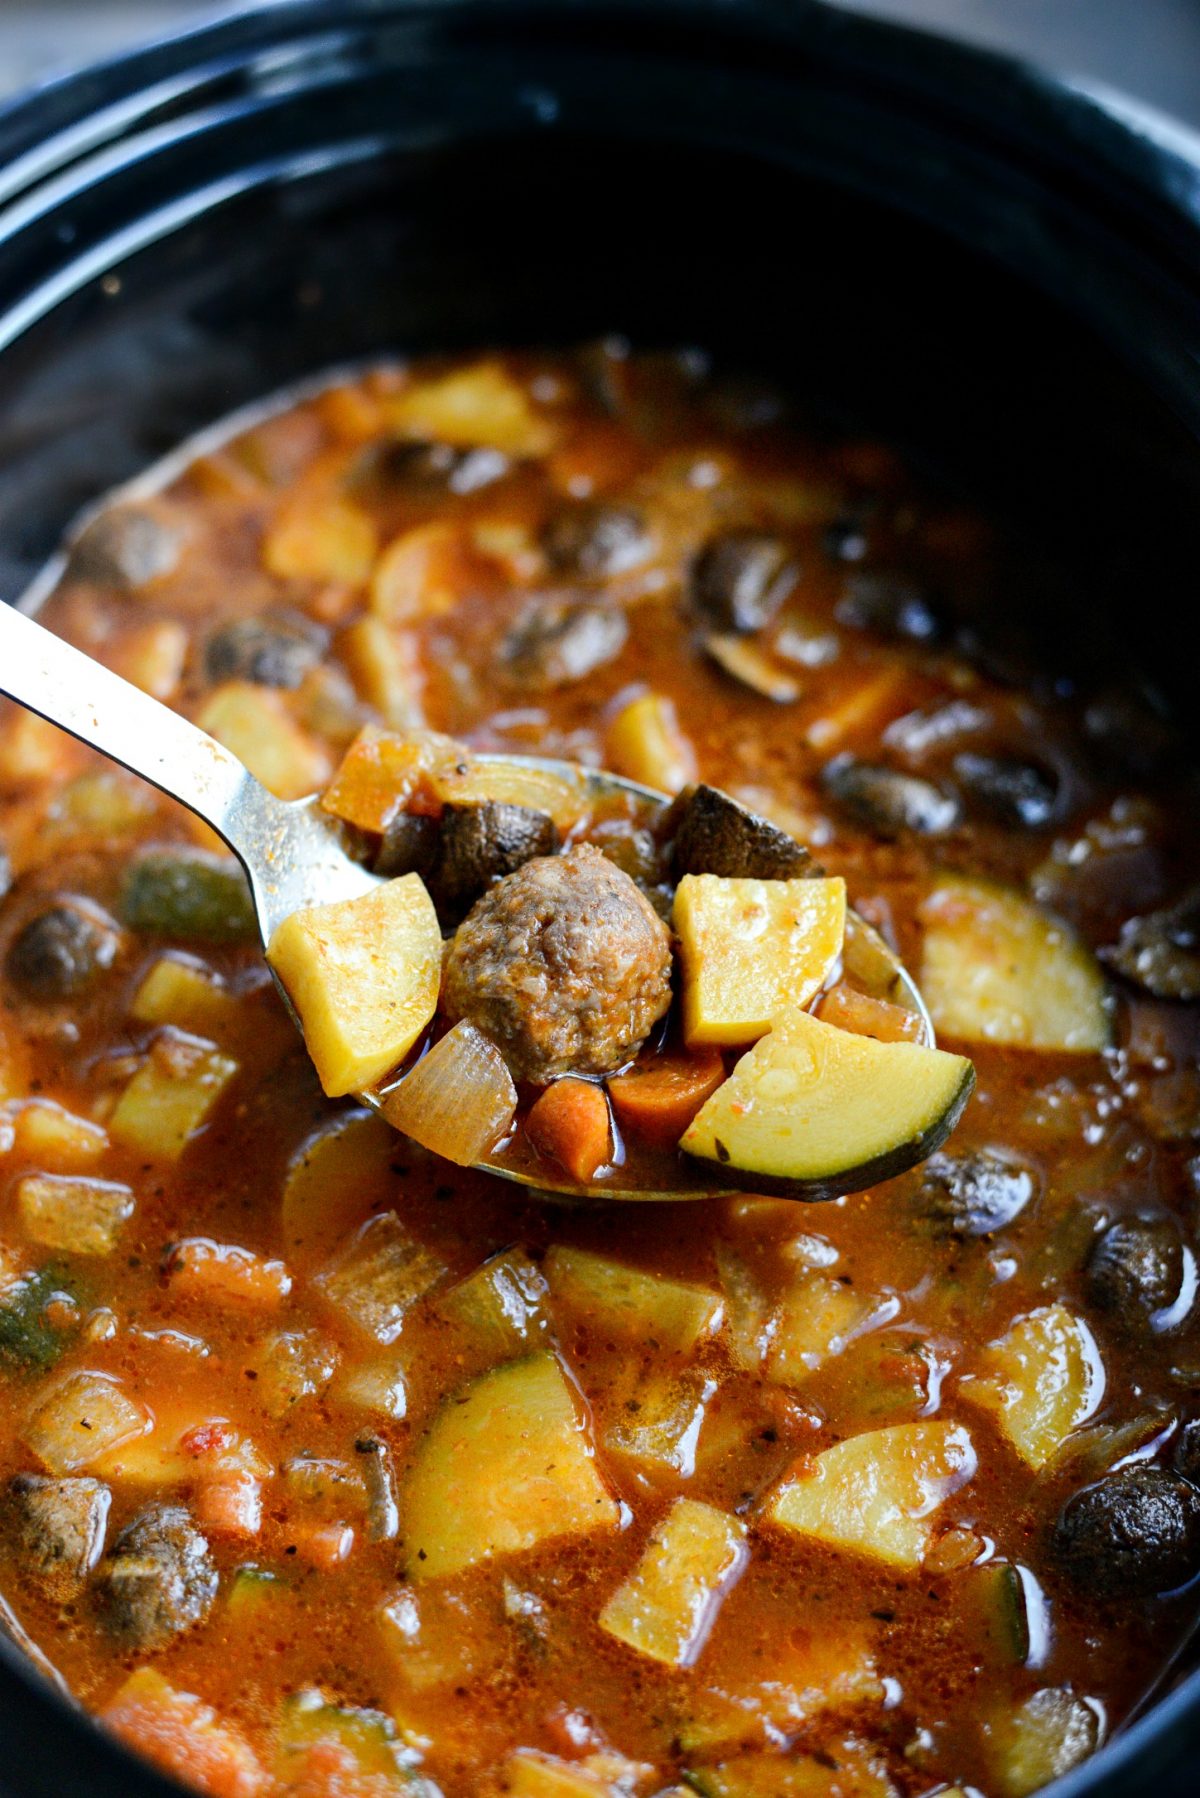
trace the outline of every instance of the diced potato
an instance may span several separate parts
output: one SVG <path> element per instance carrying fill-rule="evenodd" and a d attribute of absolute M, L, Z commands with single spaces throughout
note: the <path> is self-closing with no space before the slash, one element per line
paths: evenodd
<path fill-rule="evenodd" d="M 17 1206 L 26 1235 L 46 1247 L 85 1256 L 106 1256 L 115 1249 L 122 1227 L 133 1214 L 135 1203 L 131 1189 L 121 1183 L 70 1175 L 40 1174 L 24 1176 L 17 1185 Z"/>
<path fill-rule="evenodd" d="M 422 729 L 425 719 L 422 699 L 424 676 L 415 640 L 407 634 L 395 630 L 373 615 L 362 618 L 340 635 L 337 648 L 361 698 L 394 730 Z"/>
<path fill-rule="evenodd" d="M 105 1128 L 89 1119 L 78 1116 L 54 1101 L 47 1099 L 30 1099 L 20 1105 L 13 1117 L 14 1137 L 19 1152 L 32 1160 L 58 1167 L 74 1167 L 91 1163 L 110 1145 Z"/>
<path fill-rule="evenodd" d="M 375 1112 L 364 1108 L 347 1108 L 317 1127 L 290 1159 L 284 1179 L 281 1206 L 282 1237 L 287 1255 L 301 1269 L 323 1265 L 370 1212 L 388 1207 L 398 1186 L 392 1163 L 400 1146 L 390 1128 Z"/>
<path fill-rule="evenodd" d="M 58 1476 L 88 1468 L 108 1452 L 148 1432 L 153 1424 L 149 1412 L 125 1393 L 115 1379 L 96 1373 L 74 1370 L 45 1392 L 22 1429 L 22 1440 L 49 1472 Z"/>
<path fill-rule="evenodd" d="M 189 643 L 189 632 L 178 620 L 160 619 L 145 624 L 129 632 L 121 641 L 112 664 L 119 674 L 159 701 L 168 701 L 175 692 L 183 676 Z"/>
<path fill-rule="evenodd" d="M 269 529 L 263 543 L 262 557 L 265 570 L 279 578 L 331 582 L 354 586 L 367 581 L 379 549 L 375 525 L 366 513 L 345 501 L 333 498 L 318 502 L 307 496 L 285 510 Z"/>
<path fill-rule="evenodd" d="M 519 1247 L 491 1258 L 464 1280 L 449 1289 L 437 1302 L 437 1313 L 455 1324 L 475 1352 L 493 1363 L 525 1352 L 549 1331 L 546 1313 L 547 1285 L 539 1269 Z"/>
<path fill-rule="evenodd" d="M 383 884 L 359 898 L 304 909 L 283 920 L 272 935 L 267 955 L 301 1017 L 310 1053 L 325 1091 L 334 1097 L 371 1087 L 402 1060 L 435 1014 L 441 977 L 442 938 L 433 902 L 419 876 L 412 874 Z"/>
<path fill-rule="evenodd" d="M 223 987 L 214 975 L 192 962 L 184 961 L 175 956 L 164 956 L 152 966 L 139 985 L 130 1008 L 130 1016 L 141 1023 L 174 1026 L 179 1029 L 220 1041 L 235 1030 L 244 1013 L 243 1002 Z"/>
<path fill-rule="evenodd" d="M 463 1019 L 450 1029 L 384 1098 L 383 1111 L 388 1123 L 431 1151 L 463 1167 L 482 1160 L 511 1129 L 517 1106 L 517 1091 L 500 1051 L 470 1023 Z"/>
<path fill-rule="evenodd" d="M 800 1465 L 778 1487 L 766 1510 L 768 1518 L 802 1534 L 901 1568 L 919 1567 L 932 1532 L 932 1512 L 975 1475 L 976 1458 L 969 1434 L 963 1426 L 935 1420 L 924 1420 L 869 1432 L 844 1440 Z"/>
<path fill-rule="evenodd" d="M 248 1744 L 200 1698 L 175 1688 L 156 1670 L 145 1666 L 135 1671 L 98 1712 L 98 1719 L 111 1734 L 165 1772 L 191 1787 L 219 1798 L 263 1798 L 268 1786 L 267 1777 Z"/>
<path fill-rule="evenodd" d="M 307 796 L 326 784 L 332 767 L 325 748 L 297 726 L 281 693 L 242 681 L 228 681 L 214 690 L 197 717 L 198 726 L 231 751 L 268 790 L 281 799 L 290 800 Z"/>
<path fill-rule="evenodd" d="M 644 1474 L 687 1480 L 694 1472 L 697 1446 L 709 1402 L 716 1389 L 716 1382 L 694 1371 L 684 1373 L 653 1371 L 638 1382 L 631 1400 L 604 1434 L 604 1447 L 635 1463 Z"/>
<path fill-rule="evenodd" d="M 682 959 L 684 1033 L 689 1046 L 739 1046 L 758 1040 L 784 1011 L 804 1008 L 826 982 L 841 953 L 845 927 L 845 882 L 839 878 L 780 880 L 737 879 L 688 874 L 679 882 L 674 899 L 673 920 Z"/>
<path fill-rule="evenodd" d="M 755 1751 L 688 1773 L 692 1787 L 705 1798 L 896 1798 L 896 1791 L 880 1760 L 862 1745 L 839 1742 L 816 1754 Z"/>
<path fill-rule="evenodd" d="M 709 1289 L 639 1270 L 593 1252 L 564 1245 L 554 1245 L 545 1258 L 544 1269 L 556 1306 L 568 1315 L 586 1321 L 591 1319 L 620 1339 L 675 1352 L 690 1352 L 720 1329 L 725 1309 L 720 1295 Z"/>
<path fill-rule="evenodd" d="M 784 1384 L 800 1384 L 828 1358 L 840 1354 L 847 1344 L 874 1321 L 882 1321 L 889 1314 L 876 1295 L 862 1292 L 828 1274 L 808 1270 L 791 1283 L 774 1317 L 766 1365 L 767 1376 Z"/>
<path fill-rule="evenodd" d="M 114 1141 L 150 1156 L 165 1160 L 178 1160 L 191 1137 L 200 1129 L 238 1070 L 238 1063 L 207 1041 L 167 1028 L 156 1038 L 146 1061 L 126 1086 L 108 1123 Z"/>
<path fill-rule="evenodd" d="M 489 1632 L 489 1617 L 481 1614 L 481 1607 L 442 1582 L 405 1586 L 380 1610 L 379 1619 L 385 1654 L 406 1689 L 422 1692 L 484 1678 L 504 1648 L 501 1631 Z"/>
<path fill-rule="evenodd" d="M 554 446 L 555 434 L 551 422 L 536 412 L 524 388 L 509 375 L 498 360 L 488 359 L 441 376 L 414 382 L 386 401 L 386 410 L 392 427 L 403 435 L 434 440 L 462 447 L 489 447 L 514 456 L 542 457 Z"/>
<path fill-rule="evenodd" d="M 616 1789 L 607 1779 L 575 1762 L 570 1762 L 534 1749 L 522 1748 L 515 1751 L 504 1764 L 504 1791 L 512 1798 L 609 1798 Z"/>
<path fill-rule="evenodd" d="M 985 1350 L 975 1374 L 962 1379 L 960 1396 L 992 1412 L 1015 1450 L 1032 1468 L 1039 1469 L 1054 1457 L 1070 1433 L 1096 1411 L 1105 1390 L 1104 1364 L 1094 1337 L 1083 1319 L 1057 1301 L 1018 1319 L 1004 1336 Z"/>
<path fill-rule="evenodd" d="M 714 1684 L 692 1694 L 677 1729 L 684 1752 L 711 1755 L 714 1750 L 790 1734 L 826 1713 L 882 1703 L 886 1692 L 877 1668 L 867 1625 L 814 1625 L 766 1635 L 752 1646 L 740 1641 L 731 1646 L 728 1635 L 706 1658 L 706 1676 Z M 726 1659 L 733 1656 L 728 1676 L 722 1664 L 713 1669 L 713 1654 L 723 1646 Z"/>
<path fill-rule="evenodd" d="M 682 730 L 674 705 L 669 699 L 654 693 L 647 693 L 628 702 L 612 721 L 608 731 L 607 758 L 616 773 L 672 796 L 698 778 L 698 767 L 693 746 Z"/>
<path fill-rule="evenodd" d="M 686 1152 L 815 1198 L 831 1197 L 868 1187 L 916 1165 L 945 1140 L 974 1089 L 974 1070 L 967 1059 L 910 1043 L 884 1043 L 837 1029 L 799 1011 L 782 1018 L 737 1064 L 732 1074 L 701 1109 L 680 1142 Z"/>
<path fill-rule="evenodd" d="M 1107 1048 L 1112 1038 L 1105 980 L 1093 955 L 1067 924 L 1051 916 L 1015 890 L 982 880 L 949 874 L 939 879 L 919 910 L 925 934 L 919 983 L 936 1029 L 953 1038 L 1045 1050 L 1092 1052 Z"/>
<path fill-rule="evenodd" d="M 402 1498 L 403 1529 L 410 1578 L 421 1581 L 455 1573 L 495 1555 L 518 1553 L 554 1537 L 591 1535 L 616 1527 L 620 1509 L 599 1476 L 575 1397 L 556 1359 L 547 1353 L 493 1369 L 446 1402 L 413 1457 Z"/>
<path fill-rule="evenodd" d="M 639 1563 L 602 1609 L 598 1624 L 607 1633 L 649 1657 L 671 1666 L 688 1666 L 702 1649 L 723 1596 L 746 1564 L 745 1527 L 739 1520 L 696 1500 L 681 1497 L 654 1528 Z"/>
<path fill-rule="evenodd" d="M 370 585 L 370 606 L 372 613 L 392 628 L 443 616 L 458 604 L 469 567 L 461 532 L 445 521 L 433 521 L 404 532 L 390 543 L 377 565 Z"/>
<path fill-rule="evenodd" d="M 995 1713 L 984 1722 L 985 1752 L 999 1798 L 1026 1798 L 1081 1763 L 1099 1746 L 1102 1733 L 1099 1712 L 1066 1686 L 1043 1688 L 1010 1711 Z"/>
<path fill-rule="evenodd" d="M 370 1218 L 325 1273 L 318 1277 L 315 1284 L 335 1310 L 365 1335 L 386 1346 L 400 1336 L 406 1312 L 445 1275 L 445 1265 L 436 1254 L 411 1235 L 393 1211 Z"/>

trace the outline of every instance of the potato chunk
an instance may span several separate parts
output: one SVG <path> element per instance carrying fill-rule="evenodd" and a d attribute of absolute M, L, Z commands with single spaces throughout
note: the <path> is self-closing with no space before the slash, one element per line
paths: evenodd
<path fill-rule="evenodd" d="M 736 879 L 688 874 L 678 883 L 672 915 L 682 957 L 684 1034 L 689 1046 L 739 1046 L 758 1040 L 785 1010 L 804 1008 L 825 983 L 841 951 L 845 927 L 845 883 L 841 878 L 778 880 Z"/>
<path fill-rule="evenodd" d="M 441 973 L 441 935 L 433 904 L 419 876 L 411 874 L 385 884 L 359 898 L 305 909 L 285 919 L 272 936 L 267 955 L 301 1017 L 310 1054 L 327 1095 L 340 1096 L 372 1086 L 403 1059 L 435 1012 Z"/>
<path fill-rule="evenodd" d="M 797 1468 L 776 1491 L 767 1508 L 767 1516 L 781 1525 L 839 1548 L 855 1551 L 899 1568 L 919 1567 L 932 1531 L 931 1513 L 975 1474 L 976 1455 L 965 1427 L 936 1420 L 926 1420 L 868 1432 L 840 1442 Z"/>
<path fill-rule="evenodd" d="M 739 1061 L 733 1073 L 703 1106 L 680 1141 L 686 1152 L 751 1176 L 762 1187 L 769 1182 L 812 1198 L 825 1198 L 862 1189 L 906 1170 L 940 1147 L 960 1115 L 974 1086 L 973 1066 L 964 1058 L 905 1042 L 886 1043 L 838 1029 L 797 1010 L 782 1020 Z"/>
<path fill-rule="evenodd" d="M 653 1531 L 638 1565 L 607 1602 L 599 1617 L 600 1627 L 621 1642 L 669 1666 L 686 1666 L 695 1659 L 706 1639 L 722 1597 L 746 1563 L 745 1525 L 712 1506 L 687 1498 L 679 1498 Z"/>
<path fill-rule="evenodd" d="M 1105 1372 L 1100 1352 L 1086 1323 L 1066 1306 L 1055 1302 L 1017 1320 L 1005 1336 L 985 1349 L 978 1374 L 963 1379 L 960 1396 L 993 1412 L 1014 1449 L 1035 1470 L 1050 1461 L 1070 1433 L 1096 1411 L 1105 1390 Z"/>
<path fill-rule="evenodd" d="M 1045 1050 L 1088 1052 L 1108 1047 L 1111 1033 L 1104 978 L 1091 952 L 1065 923 L 1050 916 L 1017 891 L 987 881 L 954 875 L 940 878 L 919 909 L 925 935 L 919 983 L 936 1028 L 953 1038 Z"/>
<path fill-rule="evenodd" d="M 411 1463 L 402 1502 L 403 1535 L 408 1552 L 408 1576 L 415 1582 L 457 1572 L 495 1555 L 520 1552 L 555 1537 L 588 1535 L 617 1526 L 619 1507 L 600 1478 L 572 1391 L 555 1357 L 547 1353 L 504 1365 L 482 1376 L 448 1401 L 434 1421 Z"/>

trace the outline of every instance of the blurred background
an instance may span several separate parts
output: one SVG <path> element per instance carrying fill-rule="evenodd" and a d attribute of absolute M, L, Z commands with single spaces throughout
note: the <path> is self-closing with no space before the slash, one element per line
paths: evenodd
<path fill-rule="evenodd" d="M 1061 72 L 1111 84 L 1200 126 L 1200 0 L 836 0 L 837 4 L 935 29 L 974 42 L 1014 51 Z M 222 8 L 195 0 L 0 0 L 0 96 L 65 67 L 115 52 L 132 43 L 213 14 Z"/>

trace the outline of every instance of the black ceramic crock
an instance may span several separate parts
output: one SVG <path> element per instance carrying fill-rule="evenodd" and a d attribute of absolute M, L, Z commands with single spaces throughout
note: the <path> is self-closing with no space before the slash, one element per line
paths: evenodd
<path fill-rule="evenodd" d="M 1069 565 L 1083 606 L 1059 613 L 1031 569 L 1011 600 L 1041 604 L 1043 631 L 1140 667 L 1192 717 L 1197 676 L 1196 572 L 1200 562 L 1200 141 L 1127 103 L 936 39 L 789 0 L 298 0 L 215 23 L 33 92 L 0 113 L 0 598 L 17 598 L 76 511 L 198 428 L 304 374 L 385 351 L 524 342 L 567 342 L 616 330 L 643 342 L 695 343 L 788 382 L 817 416 L 883 434 Z M 164 1798 L 177 1790 L 108 1743 L 0 1634 L 0 1790 L 10 1798 Z M 1191 1673 L 1102 1752 L 1053 1788 L 1058 1798 L 1181 1798 L 1200 1789 L 1200 1673 Z"/>

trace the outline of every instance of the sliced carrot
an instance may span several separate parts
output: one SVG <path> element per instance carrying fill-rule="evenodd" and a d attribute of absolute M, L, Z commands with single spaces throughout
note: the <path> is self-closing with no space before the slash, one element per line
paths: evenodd
<path fill-rule="evenodd" d="M 608 1090 L 620 1124 L 647 1143 L 662 1147 L 674 1147 L 704 1102 L 725 1079 L 725 1067 L 719 1050 L 714 1047 L 662 1055 L 608 1081 Z"/>
<path fill-rule="evenodd" d="M 608 1104 L 603 1088 L 589 1081 L 568 1077 L 556 1081 L 542 1093 L 528 1114 L 525 1125 L 527 1137 L 540 1154 L 559 1163 L 575 1180 L 589 1182 L 612 1155 L 612 1134 Z"/>
<path fill-rule="evenodd" d="M 100 1721 L 116 1736 L 165 1771 L 213 1798 L 256 1798 L 268 1789 L 268 1778 L 248 1744 L 237 1733 L 219 1721 L 213 1709 L 196 1696 L 176 1689 L 154 1669 L 142 1668 L 134 1673 L 100 1712 Z"/>
<path fill-rule="evenodd" d="M 815 1015 L 824 1022 L 854 1033 L 871 1037 L 884 1042 L 917 1041 L 921 1033 L 921 1020 L 917 1014 L 894 1004 L 860 992 L 843 981 L 823 995 L 815 1009 Z"/>
<path fill-rule="evenodd" d="M 285 1265 L 278 1260 L 267 1260 L 242 1247 L 216 1242 L 206 1238 L 188 1238 L 176 1244 L 168 1256 L 165 1270 L 174 1290 L 200 1298 L 232 1301 L 266 1309 L 276 1309 L 291 1291 L 292 1279 Z"/>
<path fill-rule="evenodd" d="M 347 1524 L 334 1522 L 325 1524 L 292 1525 L 289 1532 L 292 1542 L 301 1558 L 316 1568 L 329 1570 L 345 1561 L 353 1551 L 355 1540 L 354 1528 Z"/>
<path fill-rule="evenodd" d="M 261 1484 L 254 1475 L 244 1471 L 233 1471 L 215 1477 L 200 1484 L 195 1496 L 194 1507 L 197 1521 L 210 1531 L 230 1537 L 253 1538 L 260 1533 L 262 1518 Z"/>

